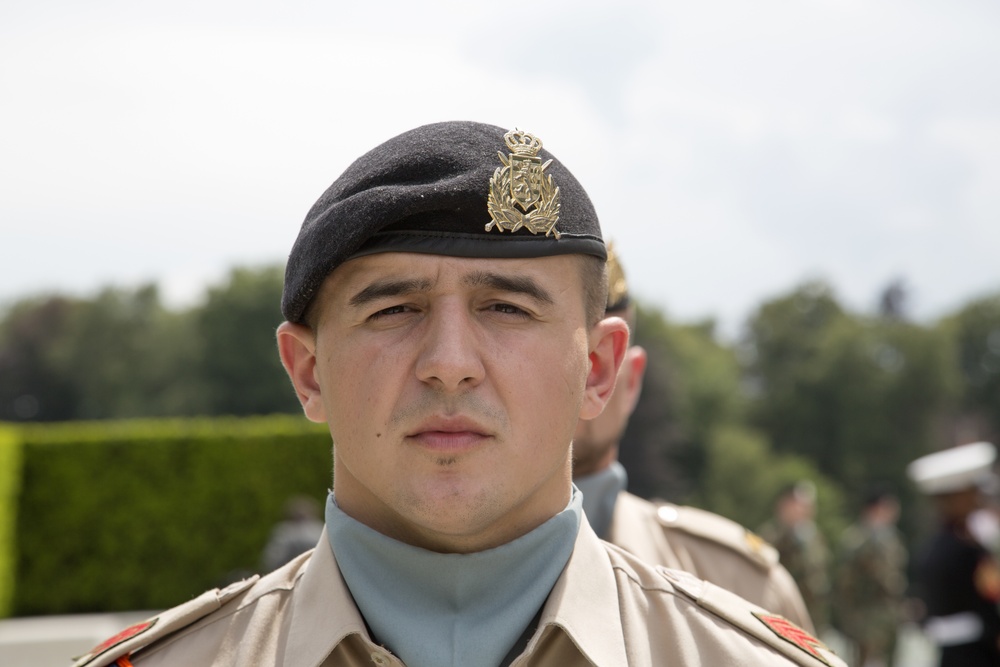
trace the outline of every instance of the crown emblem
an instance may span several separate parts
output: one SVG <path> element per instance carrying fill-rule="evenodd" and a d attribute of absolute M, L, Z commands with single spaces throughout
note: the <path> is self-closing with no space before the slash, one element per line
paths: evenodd
<path fill-rule="evenodd" d="M 552 163 L 551 159 L 543 163 L 538 155 L 543 143 L 533 135 L 516 129 L 505 133 L 504 141 L 511 152 L 506 156 L 498 151 L 498 156 L 503 166 L 496 169 L 490 181 L 487 206 L 492 221 L 484 226 L 487 233 L 495 227 L 500 232 L 507 231 L 514 232 L 523 227 L 533 234 L 542 233 L 560 239 L 560 232 L 554 228 L 559 219 L 560 205 L 560 189 L 553 184 L 552 177 L 543 171 Z"/>

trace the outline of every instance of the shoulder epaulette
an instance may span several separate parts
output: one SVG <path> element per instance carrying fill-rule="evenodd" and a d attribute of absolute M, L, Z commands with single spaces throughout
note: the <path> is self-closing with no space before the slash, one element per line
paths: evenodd
<path fill-rule="evenodd" d="M 231 600 L 250 588 L 260 577 L 256 575 L 248 579 L 234 583 L 223 589 L 213 589 L 187 602 L 124 630 L 91 649 L 87 654 L 76 659 L 72 667 L 94 667 L 114 665 L 121 658 L 191 624 L 215 611 Z"/>
<path fill-rule="evenodd" d="M 662 504 L 657 507 L 657 517 L 661 525 L 666 529 L 679 530 L 699 538 L 718 544 L 738 553 L 762 568 L 769 569 L 778 563 L 779 557 L 777 550 L 763 539 L 736 522 L 717 514 L 693 507 L 668 504 Z"/>
<path fill-rule="evenodd" d="M 691 599 L 700 607 L 727 621 L 800 665 L 814 667 L 846 667 L 845 663 L 817 638 L 785 618 L 765 611 L 732 593 L 683 571 L 657 566 L 656 570 L 672 584 L 675 590 Z"/>

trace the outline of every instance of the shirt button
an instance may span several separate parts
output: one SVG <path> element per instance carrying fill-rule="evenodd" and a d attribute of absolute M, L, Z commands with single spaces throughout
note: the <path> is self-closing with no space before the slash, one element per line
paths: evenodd
<path fill-rule="evenodd" d="M 372 652 L 370 657 L 371 657 L 372 662 L 380 667 L 386 666 L 390 664 L 388 657 L 383 654 L 379 652 Z"/>

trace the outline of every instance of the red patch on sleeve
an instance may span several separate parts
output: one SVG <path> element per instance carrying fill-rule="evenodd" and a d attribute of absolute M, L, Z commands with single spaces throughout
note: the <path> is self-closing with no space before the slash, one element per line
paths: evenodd
<path fill-rule="evenodd" d="M 801 628 L 790 621 L 780 616 L 753 612 L 755 616 L 780 638 L 796 646 L 829 666 L 828 660 L 820 653 L 819 648 L 828 650 L 823 643 Z"/>
<path fill-rule="evenodd" d="M 90 655 L 95 656 L 108 650 L 113 647 L 126 641 L 146 631 L 155 625 L 158 619 L 154 619 L 137 624 L 129 627 L 98 645 L 90 651 Z"/>

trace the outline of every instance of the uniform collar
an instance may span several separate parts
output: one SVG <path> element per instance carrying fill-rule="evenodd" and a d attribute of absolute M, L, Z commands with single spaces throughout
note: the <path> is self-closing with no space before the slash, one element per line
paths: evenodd
<path fill-rule="evenodd" d="M 587 522 L 582 521 L 574 546 L 574 551 L 545 604 L 538 628 L 526 649 L 531 652 L 549 628 L 565 633 L 590 662 L 599 667 L 628 664 L 616 579 L 605 547 Z M 340 643 L 353 634 L 359 635 L 375 650 L 359 613 L 341 575 L 325 530 L 297 585 L 292 605 L 292 615 L 285 663 L 286 667 L 318 667 Z"/>
<path fill-rule="evenodd" d="M 315 667 L 321 664 L 340 642 L 354 633 L 370 642 L 364 622 L 356 607 L 338 568 L 324 527 L 323 532 L 300 580 L 296 586 L 285 663 L 286 667 Z"/>
<path fill-rule="evenodd" d="M 579 530 L 573 552 L 565 569 L 554 587 L 544 608 L 538 631 L 529 644 L 528 651 L 532 650 L 539 640 L 546 626 L 556 626 L 565 632 L 591 663 L 599 667 L 623 665 L 629 663 L 624 640 L 624 632 L 618 596 L 618 587 L 605 544 L 597 536 L 587 521 L 583 521 Z"/>

